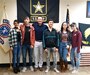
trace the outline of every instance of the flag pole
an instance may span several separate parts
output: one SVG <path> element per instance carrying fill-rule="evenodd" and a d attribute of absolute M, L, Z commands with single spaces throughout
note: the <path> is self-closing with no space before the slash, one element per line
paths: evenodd
<path fill-rule="evenodd" d="M 9 53 L 9 58 L 10 66 L 8 70 L 12 70 L 12 50 L 10 48 Z M 6 20 L 8 17 L 7 18 L 6 7 L 6 0 L 4 0 L 4 8 L 3 6 L 4 10 L 4 14 L 5 12 L 4 17 Z"/>
<path fill-rule="evenodd" d="M 12 50 L 10 48 L 9 53 L 9 57 L 10 65 L 9 70 L 12 70 Z"/>
<path fill-rule="evenodd" d="M 69 16 L 71 16 L 69 15 L 69 4 L 67 4 L 66 22 L 68 23 L 68 26 L 70 24 L 70 17 Z M 68 22 L 67 21 L 68 21 Z"/>

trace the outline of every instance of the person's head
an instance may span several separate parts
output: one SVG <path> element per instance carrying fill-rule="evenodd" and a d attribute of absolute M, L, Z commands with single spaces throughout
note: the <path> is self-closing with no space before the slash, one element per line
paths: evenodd
<path fill-rule="evenodd" d="M 63 32 L 63 30 L 68 31 L 68 24 L 65 22 L 63 22 L 61 26 L 61 32 Z"/>
<path fill-rule="evenodd" d="M 38 17 L 37 20 L 38 24 L 42 25 L 43 21 L 43 18 L 42 17 Z"/>
<path fill-rule="evenodd" d="M 24 19 L 24 23 L 25 25 L 29 24 L 30 20 L 30 18 L 29 17 L 25 17 Z"/>
<path fill-rule="evenodd" d="M 51 18 L 48 22 L 48 27 L 51 28 L 53 27 L 53 24 L 54 22 Z"/>
<path fill-rule="evenodd" d="M 18 27 L 19 25 L 19 21 L 18 20 L 14 20 L 13 24 L 14 24 L 15 27 Z"/>
<path fill-rule="evenodd" d="M 77 27 L 75 22 L 74 21 L 71 25 L 71 27 L 72 31 L 78 30 L 77 29 Z"/>

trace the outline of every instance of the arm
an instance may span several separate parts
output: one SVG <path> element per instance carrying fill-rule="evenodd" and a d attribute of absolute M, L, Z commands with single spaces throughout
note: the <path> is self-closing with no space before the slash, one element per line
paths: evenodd
<path fill-rule="evenodd" d="M 45 40 L 45 30 L 43 33 L 43 49 L 46 49 Z"/>
<path fill-rule="evenodd" d="M 72 37 L 72 32 L 68 32 L 68 41 L 69 45 L 71 45 Z"/>
<path fill-rule="evenodd" d="M 9 33 L 9 42 L 10 48 L 14 47 L 12 45 L 12 28 Z"/>
<path fill-rule="evenodd" d="M 31 38 L 32 36 L 31 41 L 31 45 L 34 46 L 35 40 L 35 32 L 34 27 L 30 27 L 32 28 L 31 33 Z"/>
<path fill-rule="evenodd" d="M 57 46 L 56 48 L 59 48 L 59 40 L 60 42 L 59 38 L 59 34 L 60 33 L 56 32 L 57 44 L 56 42 Z"/>
<path fill-rule="evenodd" d="M 77 35 L 78 38 L 77 43 L 78 41 L 78 46 L 77 53 L 81 52 L 80 51 L 81 44 L 82 40 L 82 36 L 81 32 L 78 32 L 78 37 Z"/>

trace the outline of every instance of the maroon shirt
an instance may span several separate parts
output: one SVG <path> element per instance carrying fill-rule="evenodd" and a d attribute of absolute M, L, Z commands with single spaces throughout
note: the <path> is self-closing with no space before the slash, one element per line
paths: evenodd
<path fill-rule="evenodd" d="M 79 54 L 81 45 L 82 39 L 82 35 L 80 31 L 79 30 L 75 32 L 74 30 L 72 33 L 72 48 L 73 48 L 77 47 L 77 51 Z"/>

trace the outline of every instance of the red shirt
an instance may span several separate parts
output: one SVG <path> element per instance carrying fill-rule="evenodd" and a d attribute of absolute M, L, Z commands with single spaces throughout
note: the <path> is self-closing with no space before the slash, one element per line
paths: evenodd
<path fill-rule="evenodd" d="M 82 39 L 82 35 L 80 31 L 79 30 L 75 32 L 74 30 L 72 33 L 72 48 L 78 47 L 77 48 L 78 50 L 77 51 L 79 54 L 81 45 Z"/>

